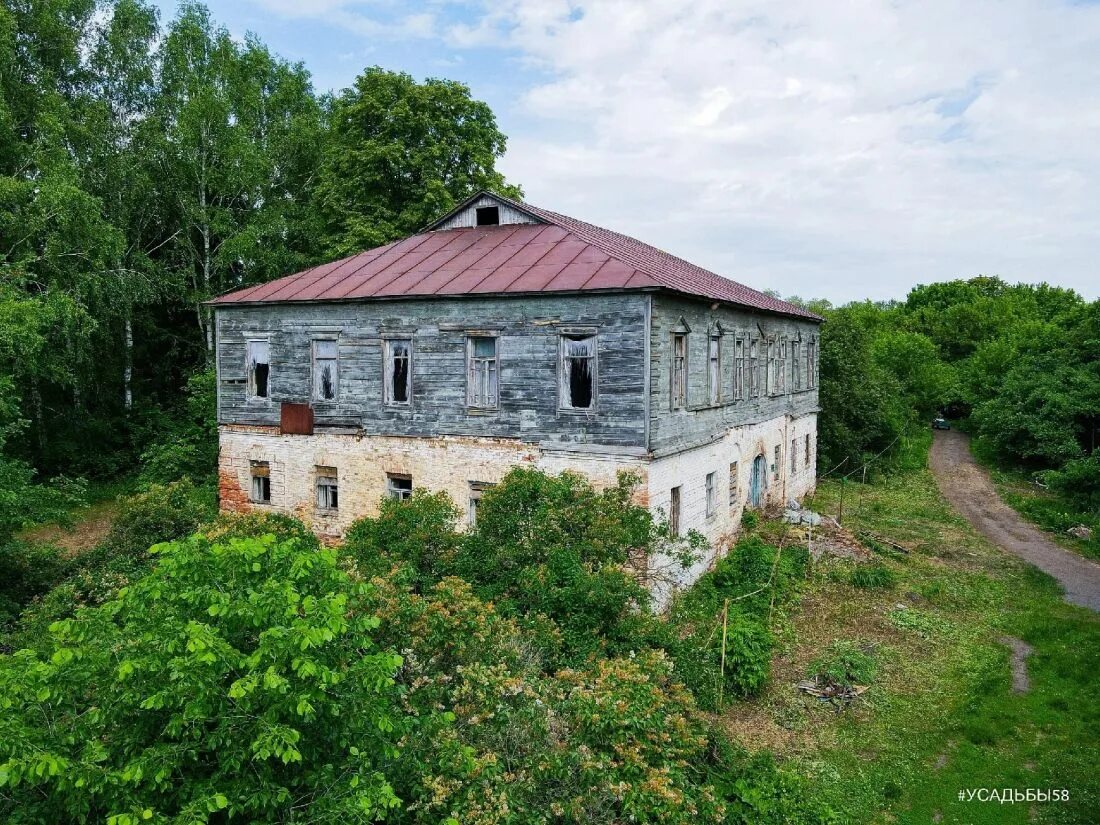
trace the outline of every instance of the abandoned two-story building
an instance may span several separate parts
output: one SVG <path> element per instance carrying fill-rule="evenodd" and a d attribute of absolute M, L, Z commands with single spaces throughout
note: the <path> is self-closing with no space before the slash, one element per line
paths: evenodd
<path fill-rule="evenodd" d="M 358 518 L 377 513 L 383 496 L 406 497 L 416 488 L 446 492 L 475 521 L 480 495 L 516 465 L 580 472 L 602 485 L 625 469 L 641 477 L 637 500 L 666 517 L 675 531 L 702 531 L 717 553 L 739 525 L 743 509 L 802 497 L 815 485 L 818 317 L 802 308 L 742 286 L 632 238 L 485 191 L 471 198 L 415 236 L 216 299 L 220 497 L 223 510 L 275 510 L 299 516 L 324 536 L 338 537 Z"/>

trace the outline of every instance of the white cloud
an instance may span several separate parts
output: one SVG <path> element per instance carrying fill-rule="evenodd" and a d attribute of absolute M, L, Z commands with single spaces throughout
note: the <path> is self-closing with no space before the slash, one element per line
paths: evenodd
<path fill-rule="evenodd" d="M 837 299 L 901 296 L 913 283 L 982 273 L 1071 285 L 1094 298 L 1100 290 L 1096 261 L 1100 238 L 1100 7 L 1028 0 L 948 2 L 769 3 L 704 0 L 683 4 L 651 0 L 598 0 L 579 4 L 550 0 L 501 0 L 480 20 L 449 32 L 452 46 L 494 44 L 514 49 L 552 78 L 524 93 L 509 126 L 511 146 L 503 167 L 535 203 L 629 232 L 752 285 Z"/>

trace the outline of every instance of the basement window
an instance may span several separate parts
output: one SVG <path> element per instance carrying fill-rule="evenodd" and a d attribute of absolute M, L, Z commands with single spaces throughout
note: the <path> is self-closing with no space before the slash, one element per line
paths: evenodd
<path fill-rule="evenodd" d="M 499 372 L 498 351 L 498 338 L 483 336 L 470 336 L 467 340 L 467 406 L 484 409 L 496 409 L 498 405 Z"/>
<path fill-rule="evenodd" d="M 774 461 L 772 465 L 772 471 L 774 480 L 778 480 L 780 476 L 781 466 L 781 445 L 776 445 L 774 449 Z"/>
<path fill-rule="evenodd" d="M 250 493 L 250 502 L 264 504 L 270 504 L 271 500 L 270 473 L 269 463 L 265 461 L 250 461 L 251 484 Z"/>
<path fill-rule="evenodd" d="M 738 462 L 731 462 L 729 469 L 729 504 L 731 508 L 736 508 L 739 502 L 738 487 L 738 477 L 739 469 Z"/>
<path fill-rule="evenodd" d="M 270 343 L 266 340 L 249 340 L 247 344 L 247 385 L 249 398 L 258 399 L 267 399 L 269 395 L 270 357 Z"/>
<path fill-rule="evenodd" d="M 469 482 L 468 524 L 471 529 L 476 526 L 478 510 L 480 505 L 480 501 L 485 490 L 489 489 L 494 486 L 492 483 L 473 481 Z"/>
<path fill-rule="evenodd" d="M 402 501 L 408 500 L 412 495 L 413 487 L 412 476 L 404 474 L 387 474 L 387 494 L 390 498 Z"/>
<path fill-rule="evenodd" d="M 316 466 L 316 507 L 321 510 L 337 510 L 339 502 L 337 471 L 336 467 Z"/>
<path fill-rule="evenodd" d="M 485 207 L 480 207 L 476 209 L 476 226 L 483 226 L 500 225 L 499 206 L 487 206 Z"/>
<path fill-rule="evenodd" d="M 560 387 L 561 405 L 563 409 L 590 410 L 595 407 L 597 366 L 596 335 L 563 335 L 561 339 Z"/>
<path fill-rule="evenodd" d="M 411 339 L 386 339 L 385 344 L 384 383 L 384 399 L 386 404 L 397 405 L 408 405 L 411 397 Z"/>
<path fill-rule="evenodd" d="M 335 400 L 337 393 L 338 365 L 337 358 L 337 342 L 333 340 L 313 340 L 313 396 L 315 400 L 326 401 Z"/>
<path fill-rule="evenodd" d="M 706 516 L 708 519 L 714 517 L 717 512 L 717 495 L 716 472 L 709 472 L 705 478 L 705 488 Z"/>
<path fill-rule="evenodd" d="M 679 536 L 681 527 L 681 487 L 677 486 L 672 488 L 670 492 L 669 525 L 669 530 L 672 536 Z"/>
<path fill-rule="evenodd" d="M 797 439 L 792 439 L 790 447 L 790 472 L 793 476 L 797 469 Z"/>

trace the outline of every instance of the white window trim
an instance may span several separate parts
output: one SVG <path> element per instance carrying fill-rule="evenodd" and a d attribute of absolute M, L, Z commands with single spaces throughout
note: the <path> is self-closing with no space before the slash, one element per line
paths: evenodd
<path fill-rule="evenodd" d="M 475 410 L 499 410 L 501 382 L 500 369 L 501 356 L 500 347 L 500 336 L 494 335 L 468 334 L 466 338 L 466 407 Z M 477 403 L 474 401 L 473 384 L 474 367 L 475 361 L 489 361 L 490 359 L 474 356 L 475 339 L 488 339 L 494 342 L 494 355 L 492 359 L 495 366 L 496 380 L 496 390 L 494 402 L 490 404 Z"/>
<path fill-rule="evenodd" d="M 246 339 L 245 354 L 245 383 L 246 401 L 255 404 L 271 404 L 273 385 L 272 381 L 273 373 L 271 358 L 271 341 L 270 336 L 252 336 Z M 268 357 L 267 396 L 254 395 L 254 376 L 252 368 L 252 344 L 265 344 L 268 349 Z"/>
<path fill-rule="evenodd" d="M 413 377 L 414 365 L 414 347 L 412 335 L 389 335 L 382 338 L 382 354 L 383 404 L 388 407 L 400 409 L 406 409 L 412 406 L 414 387 Z M 392 376 L 393 372 L 391 348 L 394 342 L 408 342 L 408 369 L 406 381 L 406 401 L 399 401 L 392 399 Z"/>

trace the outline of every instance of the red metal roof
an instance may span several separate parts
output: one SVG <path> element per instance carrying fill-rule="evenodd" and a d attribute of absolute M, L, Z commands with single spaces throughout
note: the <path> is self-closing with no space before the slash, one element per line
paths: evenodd
<path fill-rule="evenodd" d="M 560 214 L 489 193 L 479 193 L 420 234 L 267 283 L 234 291 L 211 301 L 215 304 L 358 300 L 375 298 L 534 293 L 620 289 L 663 289 L 776 313 L 819 320 L 818 316 L 792 304 L 744 286 L 628 236 Z M 477 198 L 487 194 L 526 213 L 541 223 L 446 229 L 433 229 Z"/>

